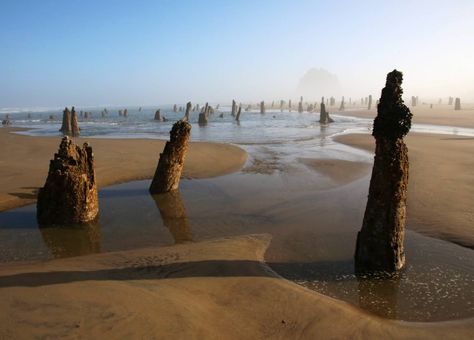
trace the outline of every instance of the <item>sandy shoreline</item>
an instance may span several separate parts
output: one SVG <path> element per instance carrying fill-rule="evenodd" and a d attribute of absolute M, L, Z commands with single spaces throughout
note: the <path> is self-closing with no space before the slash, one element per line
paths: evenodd
<path fill-rule="evenodd" d="M 407 215 L 409 228 L 427 235 L 447 240 L 474 249 L 474 235 L 472 231 L 474 220 L 472 205 L 474 201 L 474 174 L 472 170 L 474 166 L 474 145 L 470 137 L 463 137 L 412 133 L 407 136 L 406 141 L 409 150 L 410 168 L 410 174 L 408 190 L 408 208 Z M 336 137 L 336 141 L 373 152 L 375 146 L 373 137 L 367 134 L 353 134 Z"/>
<path fill-rule="evenodd" d="M 0 159 L 0 212 L 9 209 L 33 203 L 36 198 L 36 193 L 39 187 L 43 186 L 47 175 L 50 160 L 57 151 L 60 141 L 60 137 L 33 137 L 15 134 L 10 132 L 17 130 L 12 128 L 0 128 L 0 144 L 2 148 Z M 87 141 L 91 144 L 95 156 L 97 177 L 99 187 L 135 180 L 152 178 L 159 158 L 159 154 L 163 149 L 165 141 L 144 139 L 94 139 L 78 138 L 76 142 L 80 145 Z M 204 142 L 191 142 L 186 160 L 183 177 L 190 178 L 205 178 L 218 176 L 234 172 L 242 168 L 247 158 L 246 152 L 239 147 L 227 144 Z"/>
<path fill-rule="evenodd" d="M 425 124 L 440 125 L 470 128 L 474 128 L 474 109 L 473 105 L 463 105 L 464 109 L 455 112 L 453 105 L 434 105 L 434 109 L 430 109 L 428 105 L 420 105 L 415 107 L 410 107 L 410 109 L 413 114 L 413 118 L 412 122 L 415 124 Z M 349 108 L 342 112 L 337 112 L 338 115 L 344 115 L 356 117 L 374 119 L 377 113 L 375 105 L 371 110 L 364 109 L 360 110 L 352 110 Z M 330 112 L 335 111 L 334 107 Z"/>
<path fill-rule="evenodd" d="M 427 323 L 398 322 L 377 317 L 346 303 L 306 289 L 276 275 L 263 261 L 272 238 L 266 234 L 242 236 L 166 247 L 157 247 L 54 260 L 30 264 L 13 264 L 0 266 L 0 296 L 4 304 L 0 311 L 0 338 L 46 337 L 97 338 L 106 334 L 108 338 L 224 338 L 228 339 L 261 338 L 283 339 L 292 338 L 437 338 L 450 339 L 471 338 L 474 333 L 474 319 L 447 322 Z M 438 230 L 433 236 L 454 241 L 464 240 L 467 247 L 474 243 L 469 227 L 473 225 L 471 209 L 473 180 L 472 171 L 472 139 L 447 136 L 410 134 L 407 140 L 410 154 L 412 183 L 409 194 L 409 223 L 426 233 Z M 0 140 L 6 151 L 2 156 L 0 208 L 10 201 L 13 206 L 33 200 L 32 190 L 43 183 L 49 161 L 59 142 L 59 138 L 26 137 L 7 133 L 7 129 L 0 129 Z M 94 140 L 90 141 L 95 153 L 100 186 L 152 176 L 163 142 L 152 140 Z M 216 176 L 241 169 L 246 159 L 246 152 L 235 146 L 211 143 L 192 143 L 187 161 L 185 177 L 198 178 Z M 370 173 L 371 163 L 305 158 L 298 161 L 339 185 L 366 178 Z M 338 142 L 373 151 L 373 138 L 368 135 L 345 135 L 337 138 Z M 315 203 L 304 197 L 295 203 L 303 211 Z M 294 209 L 285 203 L 283 209 Z"/>
<path fill-rule="evenodd" d="M 49 261 L 38 265 L 14 265 L 0 268 L 0 294 L 4 308 L 0 309 L 1 338 L 47 337 L 96 338 L 107 334 L 108 338 L 132 337 L 137 338 L 276 339 L 299 338 L 305 339 L 324 338 L 436 338 L 451 339 L 470 338 L 474 332 L 474 324 L 472 319 L 432 324 L 409 323 L 384 320 L 367 314 L 347 304 L 307 290 L 277 276 L 263 263 L 263 255 L 270 241 L 269 235 L 249 235 L 205 242 L 161 248 L 153 248 Z"/>

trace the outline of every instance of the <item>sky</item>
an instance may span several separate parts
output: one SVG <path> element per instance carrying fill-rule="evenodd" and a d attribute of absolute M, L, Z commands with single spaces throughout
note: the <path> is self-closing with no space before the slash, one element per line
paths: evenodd
<path fill-rule="evenodd" d="M 321 68 L 337 76 L 341 85 L 341 94 L 347 97 L 358 98 L 372 94 L 378 99 L 387 73 L 396 68 L 404 73 L 404 90 L 406 96 L 416 95 L 427 100 L 455 96 L 474 101 L 474 0 L 424 1 L 366 1 L 230 0 L 200 1 L 158 0 L 152 1 L 0 0 L 0 107 L 34 107 L 150 105 L 205 101 L 216 102 L 273 100 L 299 97 L 298 82 L 310 68 Z M 322 95 L 315 92 L 314 100 Z"/>

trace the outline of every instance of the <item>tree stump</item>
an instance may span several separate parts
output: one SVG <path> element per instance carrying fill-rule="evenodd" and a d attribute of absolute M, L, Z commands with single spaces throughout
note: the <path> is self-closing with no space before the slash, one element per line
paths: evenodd
<path fill-rule="evenodd" d="M 412 115 L 408 107 L 403 104 L 402 95 L 403 91 L 401 87 L 403 77 L 401 72 L 394 70 L 387 75 L 386 85 L 382 92 L 377 116 L 374 121 L 373 135 L 376 141 L 375 157 L 370 184 L 369 194 L 362 227 L 357 237 L 355 257 L 355 265 L 356 273 L 372 273 L 381 272 L 393 274 L 399 271 L 405 265 L 404 238 L 406 215 L 406 205 L 409 165 L 408 158 L 408 150 L 402 138 L 410 131 Z"/>
<path fill-rule="evenodd" d="M 150 193 L 155 194 L 165 193 L 178 189 L 180 177 L 183 169 L 185 156 L 188 148 L 191 129 L 191 125 L 187 122 L 180 120 L 174 124 L 170 133 L 170 141 L 166 143 L 164 150 L 160 155 L 159 161 L 151 184 L 149 189 Z"/>
<path fill-rule="evenodd" d="M 97 220 L 99 209 L 97 188 L 92 148 L 85 142 L 82 148 L 77 146 L 66 136 L 61 141 L 58 153 L 54 154 L 54 159 L 50 161 L 49 172 L 44 186 L 39 191 L 37 205 L 37 219 L 40 226 L 55 225 L 85 224 Z"/>

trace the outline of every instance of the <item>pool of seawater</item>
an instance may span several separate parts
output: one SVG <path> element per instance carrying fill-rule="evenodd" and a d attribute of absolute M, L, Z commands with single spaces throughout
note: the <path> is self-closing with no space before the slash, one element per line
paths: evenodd
<path fill-rule="evenodd" d="M 198 241 L 221 237 L 254 233 L 270 233 L 273 238 L 265 260 L 280 275 L 310 289 L 353 304 L 379 316 L 410 321 L 434 321 L 460 319 L 474 316 L 474 262 L 473 251 L 448 242 L 427 237 L 408 231 L 406 238 L 407 268 L 397 278 L 362 278 L 354 276 L 353 259 L 356 236 L 362 218 L 368 181 L 366 177 L 342 187 L 321 187 L 320 183 L 292 181 L 279 174 L 238 173 L 213 179 L 182 181 L 179 193 L 153 196 L 148 193 L 149 181 L 138 181 L 109 187 L 100 191 L 101 214 L 98 223 L 82 228 L 37 228 L 34 205 L 0 213 L 0 242 L 2 246 L 1 259 L 7 261 L 34 260 L 84 255 L 93 253 Z"/>
<path fill-rule="evenodd" d="M 193 125 L 192 139 L 233 142 L 247 150 L 250 158 L 244 169 L 237 173 L 210 179 L 181 180 L 179 194 L 152 196 L 147 192 L 149 181 L 139 181 L 107 187 L 99 191 L 100 217 L 97 223 L 84 227 L 37 228 L 34 205 L 0 213 L 0 262 L 31 261 L 153 246 L 162 246 L 251 233 L 270 233 L 273 238 L 266 255 L 266 262 L 282 276 L 308 288 L 355 305 L 382 317 L 412 321 L 438 321 L 474 317 L 474 251 L 448 242 L 430 238 L 409 230 L 406 237 L 407 267 L 397 278 L 378 277 L 364 278 L 354 276 L 353 261 L 356 235 L 361 226 L 368 190 L 369 172 L 350 182 L 341 184 L 307 166 L 303 160 L 309 158 L 328 158 L 365 163 L 373 161 L 371 154 L 333 142 L 332 137 L 341 133 L 370 131 L 371 120 L 333 115 L 337 122 L 325 127 L 316 123 L 319 114 L 268 112 L 264 115 L 254 112 L 242 113 L 242 122 L 238 125 L 228 114 L 221 118 L 214 114 L 207 128 Z M 83 136 L 167 138 L 171 124 L 149 122 L 155 110 L 145 109 L 135 117 L 132 111 L 128 121 L 100 121 L 81 124 Z M 413 131 L 474 136 L 474 130 L 449 127 L 415 125 Z M 38 135 L 58 135 L 59 121 L 29 126 L 38 128 L 23 133 Z M 408 216 L 408 229 L 412 224 Z"/>

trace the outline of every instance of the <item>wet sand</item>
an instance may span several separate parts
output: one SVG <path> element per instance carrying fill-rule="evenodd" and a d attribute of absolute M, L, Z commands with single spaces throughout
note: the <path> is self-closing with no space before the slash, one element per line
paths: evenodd
<path fill-rule="evenodd" d="M 263 256 L 270 241 L 269 235 L 259 234 L 160 248 L 153 248 L 80 257 L 50 261 L 39 265 L 13 265 L 0 268 L 0 295 L 3 306 L 0 310 L 1 338 L 59 337 L 76 338 L 99 338 L 106 334 L 108 338 L 179 338 L 234 339 L 397 338 L 435 338 L 452 339 L 471 338 L 474 333 L 473 319 L 432 324 L 398 322 L 381 319 L 367 314 L 345 303 L 307 290 L 277 276 L 263 261 Z"/>
<path fill-rule="evenodd" d="M 408 193 L 408 219 L 407 223 L 409 228 L 427 235 L 447 240 L 474 249 L 474 235 L 473 231 L 474 219 L 474 211 L 472 207 L 474 200 L 474 156 L 474 144 L 472 138 L 441 135 L 417 134 L 409 134 L 406 141 L 409 150 L 410 170 Z M 373 152 L 375 147 L 373 136 L 366 134 L 353 134 L 336 137 L 336 141 L 352 146 L 364 149 Z"/>
<path fill-rule="evenodd" d="M 264 253 L 267 260 L 281 262 L 290 257 L 292 262 L 299 257 L 306 263 L 317 255 L 319 261 L 326 256 L 331 261 L 352 257 L 352 243 L 345 247 L 344 254 L 325 253 L 325 239 L 321 237 L 310 239 L 306 230 L 298 230 L 304 221 L 317 221 L 329 230 L 337 225 L 350 223 L 359 225 L 364 202 L 325 192 L 308 194 L 308 181 L 294 183 L 293 191 L 277 196 L 281 203 L 271 202 L 270 208 L 256 209 L 265 201 L 249 203 L 260 215 L 262 211 L 287 217 L 277 223 L 274 236 L 280 240 L 271 244 L 275 251 L 265 251 L 271 242 L 268 235 L 243 236 L 167 247 L 152 248 L 49 261 L 30 265 L 7 265 L 0 267 L 0 294 L 5 307 L 0 310 L 0 319 L 3 325 L 0 336 L 12 338 L 38 336 L 100 337 L 103 333 L 112 338 L 134 337 L 191 338 L 368 338 L 471 338 L 474 333 L 474 322 L 473 318 L 458 321 L 429 323 L 399 322 L 378 318 L 348 304 L 311 291 L 278 277 L 263 263 Z M 448 136 L 420 136 L 412 134 L 408 139 L 412 164 L 411 180 L 416 172 L 422 177 L 443 163 L 441 172 L 454 170 L 468 177 L 457 176 L 460 183 L 472 183 L 465 165 L 460 165 L 460 160 L 472 160 L 472 150 L 467 139 L 452 138 Z M 370 173 L 370 164 L 326 159 L 300 159 L 301 163 L 339 185 L 349 183 L 344 192 L 356 192 L 356 197 L 366 197 L 367 185 L 361 188 Z M 430 205 L 440 186 L 438 181 L 432 180 L 417 186 L 424 195 L 427 214 L 434 210 Z M 370 136 L 356 135 L 338 137 L 343 142 L 369 150 L 373 147 Z M 284 242 L 294 244 L 296 254 L 281 254 L 278 244 Z M 324 211 L 331 211 L 337 203 L 344 217 L 324 218 Z M 301 254 L 301 244 L 309 242 L 316 253 Z M 423 222 L 425 218 L 418 209 L 412 209 L 408 215 Z M 460 233 L 461 228 L 455 227 L 454 234 L 463 239 L 470 239 Z M 432 149 L 433 155 L 424 150 L 439 142 L 440 146 Z M 447 229 L 438 223 L 428 229 Z M 361 145 L 343 138 L 361 139 Z M 415 162 L 426 166 L 417 172 Z M 455 147 L 456 153 L 446 143 L 451 140 Z M 332 175 L 330 170 L 338 167 L 339 174 Z M 459 223 L 464 227 L 472 225 L 463 220 Z M 261 183 L 259 191 L 266 190 L 265 183 Z M 440 151 L 451 156 L 441 158 Z M 468 143 L 458 151 L 458 144 Z M 243 184 L 235 182 L 233 186 L 240 188 Z M 151 167 L 153 172 L 156 165 L 155 159 Z M 443 175 L 447 181 L 453 176 Z M 450 203 L 457 206 L 457 198 Z M 53 149 L 58 148 L 54 140 Z"/>
<path fill-rule="evenodd" d="M 429 105 L 419 105 L 415 107 L 408 106 L 413 114 L 413 123 L 418 124 L 429 124 L 451 126 L 471 128 L 474 128 L 474 104 L 470 103 L 462 103 L 462 110 L 456 111 L 454 109 L 454 105 L 441 104 L 441 105 L 434 104 L 431 110 Z M 337 112 L 338 115 L 343 115 L 374 119 L 377 113 L 375 104 L 371 110 L 364 109 L 360 110 L 352 110 L 349 108 L 342 112 Z M 331 112 L 335 111 L 334 109 L 329 111 Z"/>
<path fill-rule="evenodd" d="M 299 160 L 307 166 L 326 177 L 330 178 L 338 186 L 346 184 L 365 176 L 371 167 L 369 163 L 334 159 L 311 159 L 303 158 Z"/>
<path fill-rule="evenodd" d="M 38 188 L 43 186 L 48 172 L 49 162 L 59 147 L 60 137 L 32 137 L 9 133 L 19 129 L 9 128 L 0 128 L 0 143 L 1 147 L 0 162 L 0 211 L 32 203 L 35 201 Z M 134 180 L 151 178 L 156 168 L 160 153 L 164 146 L 164 141 L 157 140 L 137 139 L 87 139 L 94 151 L 96 166 L 96 171 L 99 187 Z M 226 144 L 203 142 L 191 142 L 186 160 L 183 177 L 190 178 L 205 178 L 223 175 L 239 170 L 244 165 L 247 158 L 247 153 L 238 147 Z M 81 145 L 87 140 L 82 138 L 77 138 L 76 143 Z"/>

